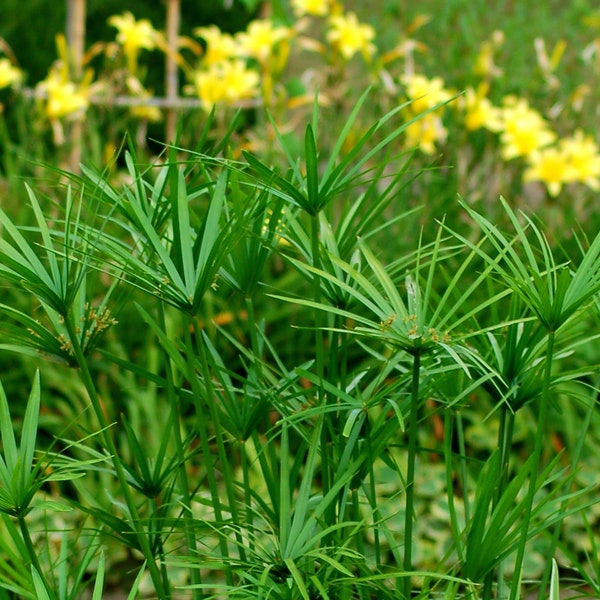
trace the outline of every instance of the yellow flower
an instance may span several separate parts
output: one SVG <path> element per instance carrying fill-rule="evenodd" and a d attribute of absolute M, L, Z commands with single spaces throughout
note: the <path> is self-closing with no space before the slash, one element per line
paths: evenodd
<path fill-rule="evenodd" d="M 142 120 L 153 122 L 157 122 L 161 121 L 163 116 L 162 112 L 158 106 L 149 103 L 147 104 L 132 105 L 129 110 L 131 115 Z M 127 88 L 132 95 L 137 98 L 150 100 L 152 96 L 151 92 L 145 89 L 141 82 L 135 76 L 129 76 L 126 82 Z"/>
<path fill-rule="evenodd" d="M 505 100 L 505 106 L 501 109 L 502 123 L 501 141 L 502 145 L 502 156 L 506 160 L 521 156 L 526 156 L 553 143 L 556 138 L 555 133 L 551 131 L 547 123 L 540 114 L 529 106 L 526 100 L 510 97 Z"/>
<path fill-rule="evenodd" d="M 45 110 L 47 117 L 51 120 L 56 120 L 68 116 L 73 116 L 86 110 L 89 104 L 88 89 L 84 86 L 78 86 L 73 82 L 65 78 L 65 73 L 64 69 L 53 68 L 50 72 L 46 79 L 38 84 L 39 88 L 47 95 Z"/>
<path fill-rule="evenodd" d="M 331 17 L 330 22 L 330 28 L 326 35 L 327 39 L 346 61 L 352 58 L 357 52 L 361 52 L 367 61 L 373 55 L 376 49 L 372 41 L 375 37 L 375 31 L 370 25 L 360 23 L 355 13 L 350 12 L 345 15 L 340 15 Z"/>
<path fill-rule="evenodd" d="M 571 180 L 583 183 L 587 185 L 594 190 L 600 190 L 600 154 L 598 146 L 593 140 L 590 135 L 585 135 L 582 130 L 577 130 L 571 137 L 562 139 L 559 144 L 562 151 L 567 158 L 570 168 Z"/>
<path fill-rule="evenodd" d="M 504 41 L 504 33 L 500 30 L 495 30 L 490 39 L 483 42 L 480 46 L 479 52 L 476 57 L 473 70 L 476 75 L 486 78 L 497 77 L 503 75 L 503 70 L 496 65 L 494 61 L 494 56 L 496 52 L 502 45 Z"/>
<path fill-rule="evenodd" d="M 199 27 L 194 30 L 194 34 L 204 39 L 206 43 L 206 49 L 203 58 L 203 63 L 207 66 L 213 65 L 239 56 L 240 52 L 239 45 L 232 35 L 222 32 L 215 24 L 207 27 Z"/>
<path fill-rule="evenodd" d="M 291 0 L 291 4 L 295 15 L 298 18 L 306 15 L 315 16 L 326 16 L 329 12 L 330 8 L 328 0 Z"/>
<path fill-rule="evenodd" d="M 131 73 L 135 73 L 137 69 L 137 58 L 140 50 L 143 49 L 151 50 L 155 48 L 160 34 L 155 30 L 147 19 L 136 20 L 131 12 L 127 11 L 120 15 L 114 15 L 108 19 L 108 23 L 118 29 L 117 42 L 122 45 L 126 57 L 128 62 L 128 67 Z"/>
<path fill-rule="evenodd" d="M 194 81 L 197 95 L 201 101 L 203 108 L 208 111 L 216 104 L 222 102 L 228 105 L 238 101 L 256 96 L 258 91 L 259 77 L 257 72 L 248 68 L 242 60 L 226 61 L 213 65 L 208 70 L 196 72 Z"/>
<path fill-rule="evenodd" d="M 162 121 L 163 116 L 162 112 L 159 107 L 149 104 L 139 105 L 131 106 L 129 111 L 132 116 L 143 121 L 146 121 L 154 123 Z"/>
<path fill-rule="evenodd" d="M 407 96 L 411 101 L 411 108 L 414 113 L 418 114 L 430 109 L 439 104 L 448 101 L 451 97 L 450 92 L 445 89 L 443 80 L 439 77 L 429 79 L 422 75 L 418 74 L 400 76 L 400 79 L 406 88 L 405 92 Z"/>
<path fill-rule="evenodd" d="M 245 32 L 241 32 L 237 34 L 236 39 L 242 51 L 248 57 L 254 58 L 263 64 L 267 63 L 279 43 L 291 37 L 291 29 L 281 26 L 275 26 L 270 20 L 264 19 L 259 19 L 250 22 Z"/>
<path fill-rule="evenodd" d="M 8 58 L 2 57 L 0 60 L 0 89 L 12 86 L 18 83 L 22 78 L 22 74 L 21 70 L 14 66 Z"/>
<path fill-rule="evenodd" d="M 447 135 L 447 131 L 444 127 L 440 117 L 433 112 L 425 114 L 409 125 L 405 130 L 405 145 L 408 149 L 417 147 L 423 152 L 430 155 L 434 153 L 436 143 L 441 143 L 445 142 Z"/>
<path fill-rule="evenodd" d="M 537 150 L 529 154 L 528 158 L 529 166 L 525 171 L 523 177 L 524 181 L 542 181 L 546 186 L 551 197 L 556 197 L 560 192 L 564 184 L 572 180 L 572 168 L 569 163 L 569 159 L 565 152 L 556 147 L 552 146 Z"/>
<path fill-rule="evenodd" d="M 465 125 L 468 130 L 472 131 L 483 128 L 496 132 L 502 129 L 502 122 L 500 108 L 494 107 L 491 102 L 485 95 L 488 86 L 480 86 L 476 92 L 473 88 L 466 88 L 464 97 L 461 98 L 465 113 L 464 120 Z"/>

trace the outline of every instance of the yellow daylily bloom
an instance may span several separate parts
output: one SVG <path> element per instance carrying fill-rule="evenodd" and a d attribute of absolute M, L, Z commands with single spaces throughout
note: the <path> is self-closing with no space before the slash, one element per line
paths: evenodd
<path fill-rule="evenodd" d="M 294 14 L 297 18 L 308 15 L 311 16 L 326 16 L 330 10 L 330 2 L 327 0 L 291 0 L 291 4 Z"/>
<path fill-rule="evenodd" d="M 146 19 L 136 20 L 131 12 L 127 11 L 120 15 L 113 15 L 108 19 L 108 23 L 116 28 L 118 32 L 116 40 L 123 48 L 128 64 L 128 68 L 131 73 L 135 73 L 137 69 L 137 60 L 140 49 L 153 50 L 156 46 L 160 35 L 158 31 L 153 28 L 149 20 Z"/>
<path fill-rule="evenodd" d="M 45 105 L 45 110 L 47 117 L 51 120 L 56 120 L 65 117 L 75 115 L 86 110 L 89 105 L 89 95 L 87 85 L 78 86 L 72 81 L 65 78 L 63 69 L 53 67 L 46 79 L 39 83 L 38 87 L 47 97 Z"/>
<path fill-rule="evenodd" d="M 351 59 L 356 53 L 361 52 L 366 60 L 370 59 L 375 52 L 376 48 L 372 41 L 375 37 L 375 32 L 372 26 L 365 24 L 359 22 L 355 13 L 350 12 L 345 15 L 332 16 L 329 22 L 330 26 L 326 36 L 328 41 L 345 60 Z"/>
<path fill-rule="evenodd" d="M 564 184 L 572 180 L 572 168 L 569 162 L 568 157 L 562 150 L 554 146 L 550 146 L 533 152 L 529 154 L 528 159 L 529 166 L 525 171 L 523 175 L 524 181 L 540 181 L 545 184 L 551 197 L 556 197 L 560 192 Z"/>
<path fill-rule="evenodd" d="M 211 25 L 206 27 L 199 27 L 194 30 L 195 35 L 202 38 L 206 43 L 206 49 L 203 58 L 204 65 L 209 66 L 240 56 L 241 50 L 237 41 L 232 35 L 223 32 L 215 25 Z"/>
<path fill-rule="evenodd" d="M 14 66 L 8 58 L 2 57 L 0 60 L 0 89 L 13 86 L 20 82 L 22 78 L 22 71 L 18 68 Z"/>
<path fill-rule="evenodd" d="M 477 130 L 483 128 L 496 132 L 502 129 L 502 123 L 501 112 L 499 108 L 494 106 L 490 100 L 485 95 L 488 86 L 479 86 L 477 91 L 472 88 L 466 88 L 464 97 L 461 98 L 461 104 L 463 105 L 465 114 L 464 119 L 464 123 L 466 128 L 471 131 Z"/>
<path fill-rule="evenodd" d="M 598 146 L 591 136 L 584 134 L 583 130 L 578 130 L 570 137 L 561 139 L 559 143 L 560 148 L 568 160 L 570 167 L 571 180 L 583 183 L 594 190 L 600 190 L 600 152 Z"/>
<path fill-rule="evenodd" d="M 439 116 L 432 112 L 424 115 L 409 125 L 405 130 L 405 147 L 411 149 L 416 147 L 424 153 L 429 155 L 433 154 L 437 143 L 444 143 L 448 133 Z"/>
<path fill-rule="evenodd" d="M 473 69 L 474 73 L 479 76 L 485 78 L 493 78 L 502 76 L 504 71 L 495 64 L 495 54 L 504 42 L 504 33 L 500 30 L 495 30 L 490 39 L 484 41 L 480 46 L 479 51 L 475 59 L 475 63 Z"/>
<path fill-rule="evenodd" d="M 405 88 L 406 95 L 411 101 L 411 110 L 416 114 L 421 113 L 441 103 L 448 101 L 452 96 L 450 92 L 444 88 L 444 81 L 439 77 L 435 77 L 430 79 L 420 74 L 412 74 L 399 77 Z"/>
<path fill-rule="evenodd" d="M 502 157 L 507 160 L 521 156 L 526 156 L 553 143 L 557 135 L 549 128 L 548 124 L 538 112 L 530 107 L 526 100 L 509 97 L 505 99 L 504 106 L 501 110 L 502 118 L 502 132 L 500 137 L 502 145 Z"/>
<path fill-rule="evenodd" d="M 197 72 L 194 79 L 196 92 L 204 109 L 210 111 L 215 104 L 222 103 L 228 105 L 244 99 L 255 97 L 259 89 L 259 76 L 257 72 L 247 67 L 243 60 L 226 61 L 213 65 L 208 69 Z"/>
<path fill-rule="evenodd" d="M 276 26 L 269 19 L 258 19 L 250 22 L 245 32 L 241 32 L 236 35 L 236 40 L 243 53 L 249 57 L 254 58 L 263 64 L 267 63 L 270 57 L 274 54 L 275 50 L 280 43 L 290 38 L 292 34 L 292 30 L 288 27 Z"/>
<path fill-rule="evenodd" d="M 162 120 L 163 114 L 159 107 L 149 102 L 148 104 L 131 105 L 129 109 L 130 114 L 136 118 L 150 122 L 158 122 Z M 147 100 L 151 100 L 152 94 L 150 91 L 146 90 L 142 83 L 135 76 L 129 76 L 126 82 L 127 88 L 134 97 Z"/>

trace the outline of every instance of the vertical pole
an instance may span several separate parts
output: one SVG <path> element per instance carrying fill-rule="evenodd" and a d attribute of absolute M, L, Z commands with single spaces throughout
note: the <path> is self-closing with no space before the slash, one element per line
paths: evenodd
<path fill-rule="evenodd" d="M 166 27 L 168 51 L 166 57 L 166 78 L 165 82 L 167 105 L 166 111 L 165 134 L 165 142 L 169 143 L 173 142 L 176 134 L 177 120 L 177 105 L 179 87 L 178 80 L 178 70 L 176 58 L 178 50 L 178 41 L 180 25 L 180 0 L 168 0 L 167 4 Z"/>
<path fill-rule="evenodd" d="M 81 78 L 83 70 L 82 66 L 85 42 L 86 0 L 67 0 L 67 22 L 66 26 L 67 36 L 67 40 L 72 61 L 72 74 L 77 81 Z M 70 133 L 70 138 L 71 148 L 69 160 L 69 166 L 71 171 L 75 173 L 79 171 L 79 165 L 81 161 L 81 145 L 83 126 L 82 120 L 77 120 L 72 125 Z"/>

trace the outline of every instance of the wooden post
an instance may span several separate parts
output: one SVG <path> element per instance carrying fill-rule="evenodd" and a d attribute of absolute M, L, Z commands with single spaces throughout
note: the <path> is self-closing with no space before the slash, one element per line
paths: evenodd
<path fill-rule="evenodd" d="M 166 55 L 165 89 L 168 108 L 166 109 L 165 126 L 165 142 L 170 143 L 174 142 L 176 133 L 177 123 L 177 110 L 176 106 L 179 92 L 178 69 L 176 58 L 178 50 L 178 41 L 180 25 L 180 0 L 167 0 L 166 30 L 167 38 L 167 43 L 169 50 Z"/>
<path fill-rule="evenodd" d="M 85 42 L 86 0 L 68 0 L 67 7 L 67 20 L 66 27 L 68 43 L 72 61 L 72 73 L 77 81 L 81 78 L 83 71 L 83 66 L 82 66 Z M 81 160 L 81 144 L 83 128 L 83 120 L 76 120 L 72 125 L 70 133 L 71 150 L 69 160 L 69 167 L 71 171 L 75 173 L 79 172 L 79 167 Z"/>

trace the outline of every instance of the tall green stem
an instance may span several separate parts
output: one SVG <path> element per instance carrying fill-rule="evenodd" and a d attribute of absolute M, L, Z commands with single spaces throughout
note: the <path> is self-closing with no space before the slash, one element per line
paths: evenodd
<path fill-rule="evenodd" d="M 184 508 L 183 519 L 187 551 L 191 556 L 196 556 L 196 541 L 194 531 L 194 520 L 191 511 L 191 503 L 190 486 L 187 474 L 185 453 L 181 433 L 181 415 L 180 406 L 175 389 L 173 371 L 170 359 L 167 352 L 164 353 L 166 384 L 166 391 L 173 422 L 173 436 L 177 458 L 179 486 Z M 198 586 L 201 582 L 200 570 L 192 566 L 190 570 L 190 580 L 193 586 Z M 163 304 L 159 302 L 159 314 L 162 324 L 163 331 L 167 333 L 167 323 Z M 201 597 L 200 587 L 193 587 L 192 597 L 197 600 Z"/>
<path fill-rule="evenodd" d="M 66 316 L 65 323 L 71 344 L 74 357 L 80 369 L 80 375 L 89 397 L 93 409 L 100 426 L 102 438 L 106 449 L 111 457 L 112 463 L 131 518 L 131 524 L 136 536 L 140 549 L 146 560 L 149 573 L 158 596 L 167 600 L 171 598 L 170 584 L 168 580 L 164 581 L 156 561 L 146 532 L 144 531 L 135 501 L 115 444 L 110 432 L 109 425 L 104 412 L 75 328 L 70 318 Z"/>
<path fill-rule="evenodd" d="M 202 332 L 198 327 L 197 320 L 192 318 L 192 324 L 198 347 L 198 356 L 204 381 L 206 395 L 205 397 L 214 431 L 214 437 L 217 448 L 217 452 L 227 499 L 232 520 L 234 524 L 240 523 L 234 486 L 234 478 L 231 469 L 231 460 L 227 453 L 219 412 L 216 402 L 217 396 L 215 392 L 211 371 L 208 360 L 208 353 Z M 236 535 L 238 539 L 238 549 L 241 560 L 245 560 L 244 544 L 238 529 Z M 197 415 L 197 421 L 205 421 L 205 416 L 201 410 Z M 189 377 L 195 380 L 192 370 Z M 188 341 L 191 345 L 188 327 Z M 211 472 L 210 476 L 214 478 L 214 472 Z M 216 491 L 216 479 L 213 486 Z"/>
<path fill-rule="evenodd" d="M 404 556 L 403 567 L 406 574 L 412 570 L 412 546 L 414 515 L 414 492 L 416 459 L 418 440 L 418 417 L 420 386 L 420 370 L 421 358 L 420 353 L 415 353 L 413 357 L 410 410 L 408 424 L 408 448 L 406 484 L 405 522 L 404 539 Z M 407 575 L 404 579 L 404 599 L 409 600 L 411 593 L 411 577 Z"/>
<path fill-rule="evenodd" d="M 199 379 L 196 375 L 195 350 L 191 340 L 192 318 L 184 319 L 184 332 L 188 369 L 188 379 L 191 386 L 196 419 L 196 424 L 200 441 L 208 485 L 211 497 L 211 502 L 217 527 L 222 528 L 224 522 L 221 501 L 215 471 L 215 462 L 210 443 L 210 438 L 205 409 L 208 408 L 211 418 L 214 411 L 214 392 L 212 386 L 211 374 L 206 361 L 203 341 L 199 340 L 201 369 L 204 382 L 204 389 L 202 389 Z M 227 539 L 224 535 L 219 535 L 219 548 L 223 559 L 227 558 L 229 554 Z M 233 584 L 230 569 L 225 569 L 228 586 Z"/>
<path fill-rule="evenodd" d="M 458 447 L 460 459 L 460 469 L 462 485 L 463 487 L 462 491 L 464 506 L 464 515 L 465 523 L 470 523 L 471 509 L 468 491 L 467 462 L 466 446 L 465 441 L 464 427 L 461 413 L 459 410 L 456 414 L 456 423 L 458 443 Z"/>
<path fill-rule="evenodd" d="M 537 490 L 537 481 L 541 459 L 544 435 L 546 430 L 546 425 L 550 399 L 550 391 L 555 335 L 555 331 L 549 331 L 546 351 L 545 366 L 536 431 L 532 456 L 531 471 L 528 491 L 523 519 L 520 539 L 517 554 L 510 595 L 510 600 L 517 600 L 520 594 L 522 570 L 535 494 Z"/>
<path fill-rule="evenodd" d="M 458 521 L 455 503 L 453 474 L 454 476 L 453 461 L 453 449 L 452 451 L 454 425 L 453 420 L 453 414 L 452 410 L 446 410 L 444 417 L 444 453 L 446 472 L 446 489 L 451 529 L 460 563 L 464 561 L 464 546 L 461 540 L 461 536 Z"/>
<path fill-rule="evenodd" d="M 514 412 L 504 405 L 500 409 L 500 422 L 497 445 L 500 452 L 500 467 L 498 480 L 492 501 L 492 508 L 496 507 L 507 484 L 509 471 L 510 455 L 514 430 Z M 484 582 L 484 587 L 482 596 L 483 600 L 489 600 L 492 596 L 493 582 L 495 574 L 492 569 L 485 577 Z M 502 585 L 502 564 L 497 569 L 498 593 Z"/>
<path fill-rule="evenodd" d="M 315 341 L 316 363 L 317 374 L 320 382 L 322 382 L 324 375 L 324 348 L 323 317 L 322 313 L 319 309 L 315 309 Z M 320 250 L 320 225 L 319 214 L 311 216 L 311 245 L 313 266 L 316 270 L 321 267 Z M 315 274 L 313 277 L 313 298 L 316 304 L 321 303 L 321 283 L 319 277 Z M 318 391 L 320 401 L 323 399 L 323 387 L 320 383 Z"/>
<path fill-rule="evenodd" d="M 248 327 L 250 334 L 250 338 L 253 355 L 253 365 L 257 376 L 259 376 L 262 370 L 261 353 L 258 340 L 256 319 L 255 315 L 253 299 L 247 295 L 245 298 L 245 304 L 247 316 Z"/>
<path fill-rule="evenodd" d="M 590 426 L 592 417 L 595 412 L 595 404 L 593 400 L 590 404 L 584 420 L 578 432 L 579 436 L 575 445 L 570 466 L 570 471 L 571 475 L 575 473 L 580 460 L 587 432 Z M 550 546 L 547 552 L 548 559 L 553 558 L 559 539 L 563 520 L 567 510 L 569 488 L 573 485 L 571 476 L 567 478 L 565 485 L 565 493 L 567 496 L 561 503 L 559 511 L 559 519 L 555 524 Z M 551 574 L 552 566 L 552 561 L 547 559 L 538 594 L 538 600 L 543 600 L 547 595 L 546 591 Z"/>
<path fill-rule="evenodd" d="M 324 406 L 326 399 L 323 384 L 325 373 L 323 316 L 318 307 L 315 311 L 315 342 L 316 370 L 319 383 L 317 391 L 318 406 Z M 329 429 L 324 426 L 321 430 L 320 448 L 321 452 L 321 482 L 324 497 L 329 491 L 331 486 L 331 460 L 329 442 Z M 320 219 L 318 213 L 311 216 L 311 246 L 313 267 L 317 269 L 321 267 L 320 250 Z M 315 272 L 313 276 L 313 298 L 316 305 L 321 303 L 321 281 Z M 335 506 L 333 502 L 327 510 L 328 523 L 333 524 L 335 520 Z"/>
<path fill-rule="evenodd" d="M 39 561 L 37 553 L 35 549 L 30 535 L 28 526 L 24 515 L 22 513 L 17 517 L 22 537 L 25 544 L 32 566 L 35 568 L 43 582 L 46 590 L 51 597 L 55 596 L 52 589 L 47 583 Z"/>

